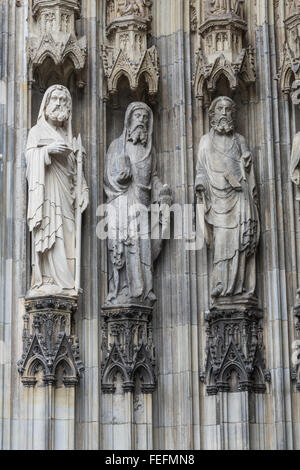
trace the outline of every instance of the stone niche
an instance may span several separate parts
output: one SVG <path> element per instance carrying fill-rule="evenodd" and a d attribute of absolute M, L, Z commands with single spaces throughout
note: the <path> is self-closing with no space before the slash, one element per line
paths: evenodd
<path fill-rule="evenodd" d="M 158 92 L 159 78 L 159 61 L 157 49 L 155 46 L 148 48 L 148 37 L 151 27 L 152 18 L 151 13 L 152 1 L 148 0 L 107 0 L 107 8 L 106 29 L 107 43 L 102 46 L 102 59 L 106 79 L 107 91 L 107 96 L 113 96 L 119 93 L 119 80 L 125 77 L 128 81 L 130 90 L 133 95 L 134 99 L 139 100 L 144 96 L 145 89 L 149 97 L 150 101 L 154 99 Z"/>
<path fill-rule="evenodd" d="M 248 29 L 247 23 L 244 19 L 243 2 L 230 0 L 217 1 L 207 0 L 206 5 L 205 19 L 203 23 L 196 27 L 200 13 L 198 15 L 194 5 L 192 5 L 192 30 L 198 30 L 200 46 L 196 54 L 196 66 L 193 81 L 195 95 L 198 99 L 203 100 L 205 96 L 211 96 L 217 89 L 218 82 L 222 76 L 227 80 L 231 92 L 235 92 L 239 85 L 240 80 L 247 86 L 255 82 L 256 78 L 255 69 L 254 51 L 251 45 L 244 48 L 244 37 Z"/>
<path fill-rule="evenodd" d="M 68 86 L 71 75 L 75 72 L 77 86 L 82 88 L 85 84 L 83 74 L 86 57 L 86 37 L 78 38 L 76 32 L 76 20 L 80 18 L 81 6 L 81 0 L 33 0 L 32 5 L 32 16 L 30 19 L 30 35 L 28 41 L 29 75 L 29 82 L 36 81 L 43 91 L 49 86 L 54 83 L 58 83 Z"/>

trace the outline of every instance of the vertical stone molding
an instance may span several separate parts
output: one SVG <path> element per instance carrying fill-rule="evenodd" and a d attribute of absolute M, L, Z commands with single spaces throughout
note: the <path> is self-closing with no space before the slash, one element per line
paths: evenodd
<path fill-rule="evenodd" d="M 148 48 L 148 42 L 147 38 L 151 28 L 152 17 L 151 14 L 152 0 L 107 0 L 107 25 L 106 30 L 107 40 L 107 44 L 103 45 L 102 52 L 102 57 L 107 86 L 107 91 L 108 95 L 116 95 L 118 92 L 118 85 L 119 81 L 123 76 L 128 79 L 130 89 L 135 95 L 135 99 L 140 99 L 145 88 L 151 100 L 155 97 L 158 91 L 159 81 L 159 61 L 157 49 L 155 46 Z"/>
<path fill-rule="evenodd" d="M 66 387 L 71 387 L 77 384 L 84 368 L 79 356 L 79 342 L 77 337 L 74 333 L 74 316 L 77 310 L 77 299 L 71 299 L 67 297 L 50 296 L 33 299 L 29 299 L 25 300 L 25 309 L 23 333 L 23 352 L 21 360 L 18 363 L 18 369 L 21 376 L 22 383 L 27 387 L 34 387 L 37 382 L 37 377 L 41 372 L 43 382 L 46 386 L 51 385 L 55 385 L 60 375 L 63 383 Z"/>
<path fill-rule="evenodd" d="M 102 347 L 103 360 L 102 361 L 102 389 L 104 393 L 113 393 L 116 391 L 115 382 L 116 374 L 120 373 L 123 380 L 122 387 L 125 392 L 134 392 L 137 378 L 141 381 L 141 392 L 145 394 L 154 392 L 155 386 L 155 376 L 154 372 L 155 358 L 154 348 L 152 334 L 152 308 L 139 306 L 133 306 L 120 308 L 114 307 L 103 308 L 103 324 Z"/>
<path fill-rule="evenodd" d="M 42 89 L 46 89 L 48 84 L 49 74 L 55 74 L 58 83 L 68 85 L 68 81 L 71 74 L 75 71 L 77 78 L 77 84 L 79 88 L 85 86 L 83 75 L 86 57 L 86 37 L 78 38 L 76 32 L 76 19 L 80 18 L 81 4 L 81 0 L 33 0 L 32 7 L 32 18 L 30 22 L 30 35 L 28 41 L 29 75 L 29 83 L 36 79 Z"/>
<path fill-rule="evenodd" d="M 256 81 L 254 50 L 251 44 L 245 47 L 244 42 L 244 37 L 248 28 L 243 16 L 243 6 L 244 0 L 228 0 L 218 1 L 206 0 L 206 10 L 205 21 L 198 28 L 200 47 L 196 54 L 196 65 L 193 82 L 195 96 L 202 101 L 206 95 L 211 96 L 217 89 L 218 82 L 221 77 L 225 77 L 228 82 L 230 89 L 234 92 L 239 86 L 241 80 L 247 87 Z M 200 12 L 198 16 L 192 3 L 192 30 L 195 30 L 196 17 L 200 18 Z"/>

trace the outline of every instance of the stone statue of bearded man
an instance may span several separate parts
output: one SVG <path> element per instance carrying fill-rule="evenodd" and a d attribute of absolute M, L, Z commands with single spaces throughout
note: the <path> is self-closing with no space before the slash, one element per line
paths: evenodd
<path fill-rule="evenodd" d="M 200 142 L 197 167 L 196 190 L 204 202 L 205 212 L 205 219 L 208 235 L 208 242 L 213 250 L 212 299 L 215 306 L 225 304 L 232 305 L 239 302 L 255 301 L 256 273 L 255 258 L 260 235 L 260 228 L 257 197 L 252 157 L 249 151 L 244 137 L 234 131 L 235 125 L 236 105 L 229 97 L 219 97 L 212 102 L 210 109 L 211 131 L 202 137 Z"/>
<path fill-rule="evenodd" d="M 54 85 L 47 90 L 42 101 L 37 123 L 30 131 L 28 138 L 26 151 L 27 177 L 29 190 L 28 207 L 28 221 L 29 229 L 32 235 L 32 284 L 29 297 L 53 295 L 62 295 L 73 296 L 78 294 L 75 284 L 75 258 L 76 234 L 78 230 L 75 219 L 76 205 L 82 213 L 86 209 L 89 200 L 88 189 L 83 174 L 80 181 L 77 181 L 76 139 L 72 136 L 72 103 L 71 96 L 67 88 L 59 85 Z"/>
<path fill-rule="evenodd" d="M 171 203 L 171 194 L 170 189 L 162 184 L 157 175 L 155 151 L 152 144 L 153 122 L 153 112 L 146 104 L 140 102 L 130 104 L 126 113 L 123 134 L 111 144 L 107 153 L 104 186 L 107 197 L 107 206 L 112 209 L 116 217 L 111 223 L 115 236 L 108 239 L 108 248 L 110 256 L 110 273 L 109 294 L 106 301 L 106 305 L 126 306 L 131 305 L 142 305 L 151 307 L 156 299 L 153 289 L 153 263 L 159 254 L 161 247 L 161 240 L 151 240 L 151 230 L 149 222 L 151 204 L 158 203 Z M 135 221 L 140 230 L 133 232 L 129 228 L 134 226 Z"/>

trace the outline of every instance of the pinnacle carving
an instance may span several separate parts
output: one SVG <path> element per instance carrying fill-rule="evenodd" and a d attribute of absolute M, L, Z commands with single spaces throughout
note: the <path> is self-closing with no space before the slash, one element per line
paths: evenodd
<path fill-rule="evenodd" d="M 238 88 L 240 80 L 247 86 L 255 82 L 256 78 L 255 67 L 254 50 L 251 46 L 243 47 L 244 37 L 247 30 L 247 24 L 244 20 L 243 5 L 243 1 L 225 0 L 207 0 L 206 7 L 206 18 L 203 24 L 200 25 L 198 29 L 202 44 L 196 54 L 196 66 L 193 81 L 195 96 L 202 101 L 207 94 L 210 96 L 216 91 L 218 82 L 221 77 L 225 77 L 229 84 L 230 89 L 234 91 Z M 194 5 L 192 3 L 192 19 L 194 24 L 197 16 Z"/>
<path fill-rule="evenodd" d="M 35 0 L 32 9 L 33 20 L 31 24 L 31 33 L 28 41 L 27 48 L 29 60 L 29 65 L 30 81 L 34 80 L 34 75 L 38 74 L 40 84 L 43 89 L 48 87 L 49 73 L 54 71 L 58 82 L 67 86 L 68 78 L 74 70 L 77 76 L 77 85 L 82 88 L 84 84 L 82 76 L 86 58 L 86 37 L 77 38 L 75 26 L 75 22 L 80 16 L 80 0 Z M 53 61 L 49 71 L 49 60 Z"/>
<path fill-rule="evenodd" d="M 107 0 L 107 43 L 102 46 L 102 60 L 105 74 L 107 81 L 107 91 L 108 95 L 116 95 L 118 92 L 118 82 L 123 77 L 127 77 L 131 91 L 136 94 L 136 99 L 141 97 L 142 82 L 144 81 L 146 85 L 147 91 L 150 97 L 154 97 L 158 93 L 159 75 L 159 60 L 156 46 L 148 48 L 147 41 L 147 37 L 151 27 L 151 11 L 152 1 L 148 0 Z"/>

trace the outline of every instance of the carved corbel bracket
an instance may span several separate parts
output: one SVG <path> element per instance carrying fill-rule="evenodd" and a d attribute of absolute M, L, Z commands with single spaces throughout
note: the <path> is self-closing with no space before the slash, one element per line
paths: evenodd
<path fill-rule="evenodd" d="M 78 338 L 73 333 L 72 320 L 74 315 L 77 310 L 77 298 L 50 296 L 48 297 L 34 298 L 25 300 L 25 309 L 23 333 L 23 352 L 22 357 L 18 363 L 18 369 L 21 376 L 22 383 L 26 386 L 34 386 L 37 382 L 36 374 L 42 370 L 43 382 L 47 385 L 52 385 L 56 383 L 57 379 L 57 372 L 59 367 L 64 369 L 63 377 L 62 381 L 66 387 L 74 386 L 78 383 L 84 367 L 80 359 Z"/>
<path fill-rule="evenodd" d="M 123 76 L 128 79 L 130 90 L 136 95 L 136 99 L 141 99 L 142 88 L 146 85 L 147 92 L 152 100 L 157 95 L 160 77 L 158 52 L 155 46 L 148 48 L 147 37 L 151 28 L 151 11 L 152 1 L 148 0 L 107 0 L 107 43 L 102 46 L 102 59 L 105 76 L 107 80 L 107 92 L 110 97 L 118 94 L 118 87 L 119 81 Z"/>
<path fill-rule="evenodd" d="M 216 91 L 218 82 L 221 77 L 224 77 L 227 81 L 231 90 L 235 91 L 238 87 L 241 80 L 248 87 L 256 81 L 254 50 L 252 46 L 243 47 L 245 33 L 247 32 L 247 24 L 243 19 L 243 15 L 241 6 L 243 2 L 234 2 L 230 0 L 224 3 L 223 8 L 218 10 L 212 9 L 210 0 L 207 0 L 207 15 L 205 20 L 198 28 L 201 46 L 196 53 L 196 64 L 193 79 L 193 84 L 195 95 L 199 100 L 203 100 L 207 93 L 210 97 Z M 194 26 L 196 21 L 200 16 L 195 10 L 195 6 L 193 3 L 192 10 L 193 14 L 192 18 Z M 191 29 L 195 30 L 195 26 Z"/>
<path fill-rule="evenodd" d="M 246 308 L 241 310 L 229 309 L 220 310 L 218 309 L 213 309 L 206 314 L 207 331 L 206 362 L 205 372 L 202 372 L 200 377 L 201 381 L 206 383 L 206 390 L 209 395 L 215 395 L 219 392 L 228 392 L 232 391 L 236 392 L 251 391 L 255 393 L 264 393 L 266 390 L 265 382 L 271 382 L 270 372 L 265 368 L 263 337 L 263 331 L 261 323 L 262 319 L 262 312 L 258 309 Z"/>
<path fill-rule="evenodd" d="M 152 336 L 152 308 L 140 306 L 131 306 L 129 307 L 121 306 L 119 307 L 104 307 L 102 315 L 103 320 L 102 331 L 102 377 L 101 384 L 103 393 L 114 393 L 115 389 L 114 380 L 117 373 L 121 374 L 124 392 L 133 392 L 135 387 L 136 378 L 138 374 L 141 384 L 141 391 L 146 394 L 154 392 L 156 382 L 154 370 L 155 362 L 155 354 Z"/>
<path fill-rule="evenodd" d="M 72 72 L 76 72 L 77 84 L 80 88 L 85 85 L 83 75 L 83 71 L 85 66 L 87 45 L 85 37 L 77 38 L 75 24 L 76 19 L 80 17 L 80 0 L 34 0 L 32 10 L 31 32 L 27 44 L 27 49 L 29 68 L 29 81 L 33 82 L 36 73 L 39 79 L 39 84 L 41 88 L 48 88 L 49 73 L 54 73 L 59 83 L 64 85 L 68 85 L 68 80 Z"/>

